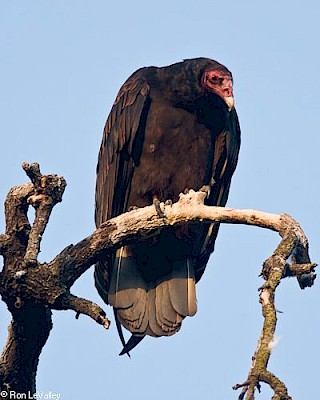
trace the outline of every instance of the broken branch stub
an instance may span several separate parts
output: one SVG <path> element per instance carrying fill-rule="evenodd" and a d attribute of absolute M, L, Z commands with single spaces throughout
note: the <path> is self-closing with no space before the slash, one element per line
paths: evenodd
<path fill-rule="evenodd" d="M 28 203 L 32 205 L 35 209 L 35 218 L 29 236 L 28 244 L 24 259 L 25 263 L 28 265 L 33 266 L 37 264 L 37 259 L 43 234 L 47 225 L 53 208 L 57 203 L 62 201 L 62 196 L 66 186 L 66 182 L 64 178 L 56 175 L 49 175 L 45 176 L 41 174 L 39 164 L 37 163 L 27 164 L 29 163 L 23 163 L 23 168 L 33 184 L 34 188 L 34 192 L 28 199 Z"/>

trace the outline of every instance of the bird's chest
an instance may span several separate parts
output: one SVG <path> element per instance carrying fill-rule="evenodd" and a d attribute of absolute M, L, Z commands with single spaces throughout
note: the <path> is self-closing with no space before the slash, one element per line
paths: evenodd
<path fill-rule="evenodd" d="M 214 148 L 214 140 L 212 131 L 203 124 L 199 123 L 196 116 L 182 109 L 170 108 L 160 104 L 151 105 L 146 124 L 145 135 L 139 164 L 135 169 L 132 182 L 129 205 L 143 206 L 150 203 L 153 196 L 157 196 L 162 201 L 169 199 L 176 201 L 179 194 L 187 188 L 198 189 L 210 181 Z"/>

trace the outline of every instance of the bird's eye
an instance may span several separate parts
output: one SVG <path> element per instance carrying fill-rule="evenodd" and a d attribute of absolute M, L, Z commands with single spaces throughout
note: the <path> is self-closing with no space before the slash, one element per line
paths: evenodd
<path fill-rule="evenodd" d="M 222 85 L 223 81 L 223 77 L 221 77 L 218 75 L 213 75 L 211 76 L 210 77 L 210 81 L 214 84 Z"/>

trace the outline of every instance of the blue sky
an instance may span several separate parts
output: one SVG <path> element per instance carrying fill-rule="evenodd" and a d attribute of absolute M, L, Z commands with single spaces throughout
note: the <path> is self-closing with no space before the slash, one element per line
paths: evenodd
<path fill-rule="evenodd" d="M 4 200 L 9 187 L 28 181 L 21 168 L 22 161 L 40 162 L 43 173 L 56 173 L 64 176 L 68 183 L 63 202 L 55 208 L 44 237 L 40 259 L 48 262 L 64 247 L 90 234 L 94 228 L 93 215 L 96 159 L 106 118 L 119 88 L 128 76 L 139 67 L 151 65 L 163 66 L 188 58 L 203 56 L 213 58 L 226 65 L 234 74 L 236 103 L 242 130 L 242 145 L 238 168 L 234 177 L 228 205 L 237 208 L 252 208 L 275 213 L 289 213 L 299 221 L 309 239 L 312 261 L 319 262 L 319 139 L 318 118 L 320 106 L 319 93 L 319 6 L 317 1 L 271 0 L 267 2 L 247 1 L 163 1 L 155 3 L 142 0 L 121 2 L 72 0 L 1 0 L 0 5 L 0 68 L 1 84 L 0 97 L 1 151 L 0 199 Z M 145 339 L 132 354 L 132 359 L 117 356 L 121 348 L 114 324 L 108 332 L 83 315 L 75 320 L 73 312 L 53 312 L 54 329 L 41 356 L 37 381 L 39 390 L 60 392 L 62 400 L 111 398 L 139 400 L 171 398 L 198 399 L 236 399 L 238 394 L 232 391 L 231 386 L 245 380 L 260 331 L 262 320 L 257 288 L 263 283 L 258 276 L 263 262 L 273 251 L 279 240 L 275 233 L 245 226 L 223 226 L 205 274 L 198 286 L 198 314 L 186 320 L 181 331 L 171 338 Z M 280 342 L 271 356 L 270 369 L 285 381 L 293 399 L 318 399 L 319 366 L 316 361 L 320 358 L 319 329 L 319 284 L 302 292 L 294 279 L 283 281 L 277 293 L 277 307 L 281 312 L 277 332 Z M 92 273 L 90 269 L 74 286 L 73 293 L 103 304 L 94 289 Z M 10 316 L 2 304 L 0 338 L 4 343 Z M 259 400 L 271 399 L 271 392 L 263 385 Z M 0 217 L 0 232 L 4 231 L 4 218 Z M 112 317 L 111 308 L 105 306 L 108 316 Z"/>

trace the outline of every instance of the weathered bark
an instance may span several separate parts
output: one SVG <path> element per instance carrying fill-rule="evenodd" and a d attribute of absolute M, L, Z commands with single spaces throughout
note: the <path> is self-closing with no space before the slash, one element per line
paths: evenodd
<path fill-rule="evenodd" d="M 6 202 L 6 233 L 0 236 L 0 253 L 4 258 L 4 268 L 0 275 L 0 292 L 12 315 L 12 321 L 7 342 L 0 360 L 0 382 L 3 390 L 11 390 L 21 393 L 35 391 L 35 378 L 39 356 L 52 328 L 51 309 L 69 309 L 87 315 L 106 328 L 110 325 L 104 311 L 97 305 L 88 300 L 79 298 L 70 293 L 70 288 L 79 277 L 98 260 L 112 250 L 133 242 L 156 234 L 165 227 L 187 223 L 193 221 L 211 221 L 225 223 L 253 225 L 277 231 L 282 236 L 282 241 L 274 253 L 264 264 L 262 275 L 266 282 L 260 290 L 260 300 L 264 317 L 264 325 L 247 382 L 234 387 L 243 389 L 239 399 L 253 399 L 255 389 L 261 381 L 267 382 L 274 390 L 276 398 L 290 399 L 283 383 L 266 370 L 276 324 L 276 315 L 274 301 L 275 291 L 282 277 L 297 276 L 301 288 L 312 285 L 315 278 L 315 264 L 310 263 L 307 239 L 298 224 L 290 216 L 270 214 L 252 210 L 238 210 L 220 207 L 210 207 L 203 205 L 205 193 L 191 191 L 187 194 L 181 194 L 179 202 L 172 205 L 161 204 L 165 217 L 160 218 L 153 205 L 123 214 L 106 222 L 91 235 L 78 243 L 67 247 L 49 263 L 38 263 L 37 258 L 40 247 L 40 242 L 53 206 L 60 201 L 66 184 L 64 179 L 54 175 L 42 176 L 38 164 L 24 164 L 24 168 L 33 182 L 13 189 L 9 192 Z M 31 228 L 27 215 L 29 202 L 36 208 L 35 220 Z M 290 257 L 295 262 L 292 266 L 287 262 Z"/>
<path fill-rule="evenodd" d="M 253 400 L 255 389 L 260 390 L 260 382 L 264 382 L 270 385 L 274 392 L 273 400 L 291 400 L 284 383 L 266 369 L 271 353 L 274 340 L 277 321 L 277 316 L 275 304 L 275 291 L 280 282 L 283 277 L 296 275 L 301 288 L 312 285 L 316 275 L 312 272 L 316 264 L 310 263 L 308 252 L 308 242 L 302 230 L 296 221 L 286 214 L 281 217 L 283 225 L 279 232 L 282 237 L 282 240 L 271 257 L 267 259 L 264 263 L 261 275 L 263 276 L 266 281 L 260 289 L 259 300 L 262 306 L 262 312 L 264 319 L 263 327 L 256 351 L 252 359 L 252 364 L 246 383 L 234 385 L 234 389 L 243 388 L 238 400 Z M 290 256 L 296 260 L 298 264 L 289 265 L 287 261 Z"/>
<path fill-rule="evenodd" d="M 51 317 L 51 310 L 43 305 L 35 304 L 32 300 L 24 298 L 23 291 L 20 282 L 26 272 L 22 269 L 25 265 L 24 258 L 27 250 L 31 228 L 27 217 L 28 205 L 28 198 L 35 193 L 35 188 L 31 183 L 11 189 L 5 202 L 6 234 L 2 236 L 0 251 L 4 258 L 4 268 L 0 275 L 2 299 L 5 301 L 12 316 L 7 343 L 3 351 L 0 361 L 0 376 L 1 388 L 9 393 L 10 389 L 18 393 L 34 392 L 37 367 L 41 351 L 48 337 L 52 326 Z"/>

